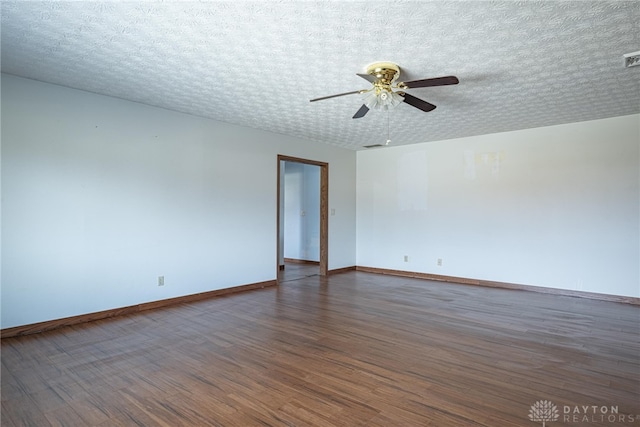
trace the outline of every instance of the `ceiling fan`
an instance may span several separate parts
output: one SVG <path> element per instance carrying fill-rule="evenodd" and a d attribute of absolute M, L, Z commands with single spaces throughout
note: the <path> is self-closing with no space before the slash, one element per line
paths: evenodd
<path fill-rule="evenodd" d="M 459 79 L 454 76 L 448 76 L 416 80 L 404 82 L 396 82 L 400 74 L 400 68 L 397 64 L 390 62 L 377 62 L 366 66 L 366 72 L 358 75 L 373 84 L 372 88 L 326 96 L 309 100 L 313 102 L 347 95 L 356 94 L 365 94 L 364 103 L 352 118 L 356 119 L 364 117 L 371 108 L 388 108 L 396 106 L 404 102 L 425 112 L 433 111 L 437 106 L 418 98 L 403 91 L 409 89 L 459 84 Z"/>

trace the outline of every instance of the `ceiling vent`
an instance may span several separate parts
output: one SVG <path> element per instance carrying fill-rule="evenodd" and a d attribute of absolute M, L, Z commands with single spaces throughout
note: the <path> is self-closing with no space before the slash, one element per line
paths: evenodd
<path fill-rule="evenodd" d="M 365 145 L 364 148 L 373 148 L 389 146 L 389 145 L 391 142 L 391 140 L 389 139 L 387 139 L 385 144 L 384 145 L 378 143 L 369 145 Z"/>
<path fill-rule="evenodd" d="M 629 67 L 638 66 L 640 65 L 640 51 L 636 52 L 630 53 L 624 55 L 623 54 L 625 67 Z"/>

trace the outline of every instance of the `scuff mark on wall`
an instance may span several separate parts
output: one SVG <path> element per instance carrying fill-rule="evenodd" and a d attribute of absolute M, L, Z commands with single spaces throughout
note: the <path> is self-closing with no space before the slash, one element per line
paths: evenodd
<path fill-rule="evenodd" d="M 472 150 L 464 150 L 464 178 L 470 180 L 476 180 L 478 173 L 482 173 L 483 170 L 488 170 L 489 174 L 494 177 L 499 176 L 502 163 L 504 159 L 504 153 L 501 151 L 476 153 Z"/>

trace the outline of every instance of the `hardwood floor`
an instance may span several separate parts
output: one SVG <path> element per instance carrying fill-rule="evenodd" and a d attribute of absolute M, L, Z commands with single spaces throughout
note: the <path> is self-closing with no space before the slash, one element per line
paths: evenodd
<path fill-rule="evenodd" d="M 319 269 L 320 269 L 319 265 L 305 263 L 289 262 L 285 262 L 285 269 L 279 271 L 279 275 L 278 279 L 280 283 L 289 282 L 287 281 L 297 280 L 313 276 L 318 276 L 320 272 Z"/>
<path fill-rule="evenodd" d="M 280 286 L 78 325 L 40 334 L 2 339 L 2 426 L 386 426 L 540 426 L 543 422 L 528 419 L 535 402 L 548 399 L 558 408 L 558 419 L 547 426 L 640 425 L 640 307 L 624 304 L 519 291 L 486 288 L 356 272 L 328 276 L 313 276 L 282 282 Z"/>

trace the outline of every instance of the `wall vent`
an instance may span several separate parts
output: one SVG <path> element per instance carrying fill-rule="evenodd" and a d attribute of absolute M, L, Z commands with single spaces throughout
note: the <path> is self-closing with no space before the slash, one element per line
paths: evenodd
<path fill-rule="evenodd" d="M 638 66 L 640 65 L 640 51 L 636 52 L 630 53 L 623 55 L 624 59 L 624 63 L 625 67 L 629 67 Z"/>

